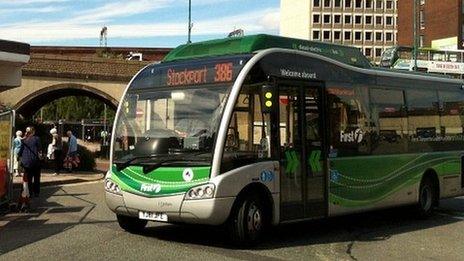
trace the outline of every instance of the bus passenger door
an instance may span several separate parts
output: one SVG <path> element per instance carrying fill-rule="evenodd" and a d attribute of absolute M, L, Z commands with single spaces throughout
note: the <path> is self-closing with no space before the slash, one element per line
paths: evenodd
<path fill-rule="evenodd" d="M 281 191 L 281 220 L 285 221 L 319 217 L 324 217 L 327 211 L 326 196 L 325 170 L 325 157 L 322 130 L 323 124 L 321 115 L 322 101 L 321 88 L 316 86 L 308 86 L 307 83 L 291 82 L 287 84 L 279 84 L 279 134 L 277 135 L 280 139 L 279 149 L 281 165 L 280 169 Z"/>

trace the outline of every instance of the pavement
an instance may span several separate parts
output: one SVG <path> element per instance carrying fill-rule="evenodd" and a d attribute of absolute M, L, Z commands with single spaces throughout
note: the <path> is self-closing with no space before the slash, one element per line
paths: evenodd
<path fill-rule="evenodd" d="M 109 166 L 109 161 L 101 159 L 96 159 L 96 167 L 94 171 L 76 171 L 69 173 L 63 170 L 59 175 L 54 175 L 54 171 L 46 169 L 42 170 L 41 177 L 41 187 L 42 187 L 71 184 L 95 181 L 103 179 Z M 22 185 L 22 177 L 13 177 L 14 190 L 20 189 Z"/>
<path fill-rule="evenodd" d="M 45 187 L 41 193 L 41 197 L 33 199 L 31 213 L 12 213 L 0 218 L 0 260 L 173 260 L 369 260 L 464 260 L 464 197 L 452 199 L 443 200 L 440 207 L 430 219 L 418 219 L 409 208 L 398 208 L 309 222 L 290 224 L 272 228 L 260 244 L 250 249 L 238 249 L 231 247 L 224 230 L 216 227 L 167 224 L 151 222 L 142 234 L 130 234 L 119 228 L 115 216 L 106 206 L 102 180 L 82 183 Z"/>
<path fill-rule="evenodd" d="M 105 174 L 99 171 L 97 172 L 86 172 L 82 171 L 71 173 L 62 173 L 58 175 L 54 175 L 51 171 L 46 171 L 41 174 L 41 187 L 42 187 L 71 184 L 84 182 L 95 181 L 103 179 Z M 14 186 L 14 190 L 21 188 L 22 184 L 22 177 L 14 177 L 13 182 Z"/>

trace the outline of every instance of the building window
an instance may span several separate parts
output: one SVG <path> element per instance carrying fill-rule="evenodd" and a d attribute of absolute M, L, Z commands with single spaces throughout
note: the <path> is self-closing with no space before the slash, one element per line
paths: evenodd
<path fill-rule="evenodd" d="M 315 40 L 320 40 L 320 31 L 313 31 L 313 35 L 312 39 Z"/>
<path fill-rule="evenodd" d="M 386 3 L 386 8 L 389 9 L 393 9 L 393 1 L 389 0 L 387 0 Z"/>
<path fill-rule="evenodd" d="M 329 24 L 331 19 L 331 15 L 329 14 L 324 14 L 324 22 L 325 24 Z"/>
<path fill-rule="evenodd" d="M 376 9 L 382 9 L 383 7 L 383 0 L 376 0 Z"/>
<path fill-rule="evenodd" d="M 365 6 L 366 10 L 368 7 L 369 9 L 373 7 L 372 2 L 372 0 L 365 0 Z"/>
<path fill-rule="evenodd" d="M 352 36 L 351 31 L 345 31 L 344 34 L 344 40 L 349 41 L 351 41 L 351 34 Z"/>
<path fill-rule="evenodd" d="M 337 24 L 341 24 L 341 15 L 334 15 L 334 23 Z"/>
<path fill-rule="evenodd" d="M 381 16 L 377 16 L 375 17 L 376 23 L 376 25 L 382 25 L 383 21 L 383 17 Z"/>
<path fill-rule="evenodd" d="M 422 10 L 420 10 L 419 18 L 420 22 L 421 29 L 425 29 L 425 18 L 424 11 Z"/>
<path fill-rule="evenodd" d="M 424 47 L 424 35 L 420 35 L 419 38 L 419 45 L 420 47 Z"/>
<path fill-rule="evenodd" d="M 382 53 L 382 48 L 375 48 L 375 57 L 381 57 Z"/>
<path fill-rule="evenodd" d="M 372 32 L 365 32 L 365 41 L 372 41 Z"/>
<path fill-rule="evenodd" d="M 345 0 L 345 8 L 351 8 L 352 6 L 352 0 Z"/>
<path fill-rule="evenodd" d="M 387 32 L 385 36 L 387 42 L 388 41 L 393 41 L 393 33 L 389 32 Z"/>
<path fill-rule="evenodd" d="M 324 0 L 324 7 L 331 7 L 331 0 Z"/>
<path fill-rule="evenodd" d="M 355 15 L 355 24 L 362 24 L 362 16 L 360 15 Z"/>
<path fill-rule="evenodd" d="M 376 41 L 382 41 L 382 37 L 383 39 L 382 34 L 383 36 L 382 32 L 377 32 L 376 31 L 375 36 Z"/>
<path fill-rule="evenodd" d="M 390 25 L 389 26 L 393 25 L 393 17 L 389 16 L 387 16 L 386 19 L 386 25 Z"/>
<path fill-rule="evenodd" d="M 336 41 L 340 41 L 341 39 L 341 31 L 334 31 L 334 40 Z"/>
<path fill-rule="evenodd" d="M 344 18 L 344 23 L 347 24 L 351 24 L 352 23 L 351 19 L 351 15 L 345 15 Z"/>
<path fill-rule="evenodd" d="M 372 16 L 368 15 L 369 16 L 365 16 L 365 24 L 370 25 L 372 25 Z"/>
<path fill-rule="evenodd" d="M 370 57 L 372 56 L 372 48 L 365 48 L 365 53 L 364 51 L 365 56 Z"/>
<path fill-rule="evenodd" d="M 314 14 L 313 17 L 313 23 L 317 23 L 316 24 L 320 23 L 320 15 L 318 14 Z"/>
<path fill-rule="evenodd" d="M 335 0 L 334 3 L 334 7 L 340 8 L 341 6 L 341 0 Z"/>
<path fill-rule="evenodd" d="M 313 5 L 315 7 L 320 7 L 320 0 L 314 0 Z"/>
<path fill-rule="evenodd" d="M 323 34 L 323 40 L 331 40 L 331 31 L 324 31 Z"/>
<path fill-rule="evenodd" d="M 362 0 L 355 0 L 355 8 L 362 8 Z"/>
<path fill-rule="evenodd" d="M 357 30 L 354 34 L 354 39 L 357 41 L 361 41 L 362 39 L 362 32 L 358 31 Z"/>

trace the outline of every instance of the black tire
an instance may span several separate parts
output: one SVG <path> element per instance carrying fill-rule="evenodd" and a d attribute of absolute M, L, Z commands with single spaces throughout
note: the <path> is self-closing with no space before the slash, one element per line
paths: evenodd
<path fill-rule="evenodd" d="M 142 220 L 138 218 L 121 215 L 118 214 L 117 217 L 118 222 L 120 227 L 126 231 L 130 232 L 131 233 L 138 233 L 142 232 L 147 224 L 147 220 Z"/>
<path fill-rule="evenodd" d="M 256 195 L 249 195 L 239 202 L 232 211 L 228 225 L 231 239 L 234 244 L 241 247 L 247 247 L 255 245 L 259 240 L 269 222 L 268 211 L 265 209 L 263 201 Z"/>
<path fill-rule="evenodd" d="M 419 191 L 419 198 L 417 206 L 417 211 L 420 218 L 425 218 L 430 217 L 433 212 L 434 208 L 436 204 L 437 196 L 434 182 L 429 178 L 424 178 L 421 183 Z"/>

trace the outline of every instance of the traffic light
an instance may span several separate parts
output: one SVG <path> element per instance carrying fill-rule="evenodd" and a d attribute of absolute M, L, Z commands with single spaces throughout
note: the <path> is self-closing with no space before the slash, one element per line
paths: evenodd
<path fill-rule="evenodd" d="M 261 91 L 261 108 L 263 113 L 267 113 L 271 112 L 276 105 L 276 99 L 277 93 L 276 95 L 274 86 L 270 85 L 263 85 Z"/>

